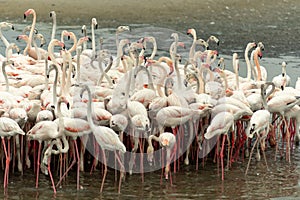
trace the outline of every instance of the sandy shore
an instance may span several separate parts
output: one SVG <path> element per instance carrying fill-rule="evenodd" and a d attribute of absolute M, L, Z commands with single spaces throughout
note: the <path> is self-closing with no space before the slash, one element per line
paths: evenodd
<path fill-rule="evenodd" d="M 37 20 L 51 23 L 49 16 L 50 11 L 55 10 L 57 14 L 57 20 L 60 25 L 89 24 L 92 17 L 96 17 L 100 27 L 115 27 L 122 24 L 148 24 L 163 27 L 171 28 L 184 33 L 189 28 L 195 28 L 197 32 L 202 38 L 206 38 L 212 34 L 219 36 L 223 45 L 229 48 L 236 46 L 244 47 L 248 41 L 263 41 L 272 56 L 288 52 L 294 55 L 299 53 L 300 46 L 298 34 L 298 30 L 300 18 L 300 0 L 224 0 L 220 1 L 204 0 L 147 0 L 149 1 L 119 0 L 74 0 L 70 1 L 60 0 L 41 0 L 37 1 L 33 0 L 15 0 L 3 1 L 0 10 L 2 20 L 7 20 L 13 23 L 23 23 L 23 13 L 29 8 L 35 8 L 37 15 Z"/>

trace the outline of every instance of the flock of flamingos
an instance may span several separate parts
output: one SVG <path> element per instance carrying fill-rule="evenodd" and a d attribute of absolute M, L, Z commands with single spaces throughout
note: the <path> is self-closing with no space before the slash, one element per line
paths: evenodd
<path fill-rule="evenodd" d="M 172 184 L 172 173 L 179 171 L 181 162 L 188 166 L 192 162 L 198 167 L 198 161 L 202 159 L 203 163 L 210 157 L 222 168 L 222 181 L 225 167 L 230 168 L 235 161 L 249 157 L 246 175 L 250 165 L 252 154 L 260 161 L 261 153 L 266 163 L 265 149 L 269 147 L 276 148 L 275 160 L 279 155 L 289 162 L 293 144 L 299 143 L 300 101 L 300 80 L 297 81 L 295 87 L 290 86 L 290 78 L 286 73 L 286 63 L 282 61 L 282 74 L 267 80 L 267 70 L 258 63 L 264 49 L 263 43 L 250 42 L 246 46 L 244 57 L 247 69 L 247 78 L 239 75 L 239 58 L 235 52 L 232 57 L 232 71 L 225 69 L 224 58 L 218 58 L 218 52 L 209 48 L 210 43 L 220 44 L 218 38 L 211 36 L 208 40 L 198 39 L 194 28 L 187 31 L 193 39 L 188 58 L 183 58 L 176 49 L 185 47 L 175 32 L 171 36 L 170 55 L 158 57 L 156 39 L 150 35 L 133 41 L 118 38 L 119 34 L 129 30 L 129 26 L 119 26 L 116 30 L 117 55 L 107 49 L 103 49 L 101 41 L 97 51 L 95 33 L 98 24 L 94 17 L 91 22 L 91 37 L 87 37 L 87 27 L 83 25 L 81 37 L 66 30 L 62 31 L 60 40 L 56 38 L 56 15 L 53 10 L 49 15 L 54 19 L 51 39 L 46 49 L 40 48 L 37 44 L 45 45 L 44 37 L 36 29 L 36 12 L 29 8 L 24 14 L 25 19 L 32 15 L 33 21 L 16 39 L 27 44 L 21 51 L 14 41 L 7 41 L 1 31 L 14 28 L 12 23 L 0 22 L 0 36 L 6 48 L 5 56 L 1 55 L 2 69 L 0 104 L 0 132 L 2 140 L 1 155 L 4 174 L 4 191 L 8 188 L 9 174 L 17 170 L 22 174 L 32 168 L 36 175 L 36 188 L 38 188 L 39 173 L 44 173 L 50 177 L 54 193 L 57 187 L 63 183 L 70 170 L 77 170 L 77 189 L 80 189 L 80 171 L 102 168 L 102 180 L 100 189 L 102 193 L 108 168 L 115 167 L 116 178 L 119 173 L 118 190 L 119 194 L 126 175 L 141 171 L 143 181 L 144 163 L 149 168 L 161 165 L 162 176 Z M 55 185 L 51 170 L 59 167 L 59 180 Z M 67 50 L 63 41 L 72 40 L 73 46 Z M 87 167 L 87 159 L 93 164 Z M 93 43 L 91 48 L 87 48 L 89 42 Z M 224 167 L 224 157 L 228 164 Z M 145 52 L 151 52 L 148 57 Z M 60 164 L 53 165 L 54 161 Z"/>

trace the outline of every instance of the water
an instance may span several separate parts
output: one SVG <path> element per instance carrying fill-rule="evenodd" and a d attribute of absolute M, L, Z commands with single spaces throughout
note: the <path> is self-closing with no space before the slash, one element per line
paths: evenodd
<path fill-rule="evenodd" d="M 268 172 L 263 161 L 258 162 L 253 159 L 248 175 L 244 175 L 248 159 L 234 162 L 230 170 L 225 172 L 225 180 L 221 181 L 220 172 L 217 168 L 217 164 L 208 159 L 205 163 L 204 167 L 200 166 L 198 171 L 195 170 L 195 163 L 193 162 L 188 166 L 181 165 L 180 172 L 172 173 L 173 185 L 165 181 L 160 184 L 160 171 L 146 173 L 144 183 L 142 183 L 140 174 L 126 175 L 126 180 L 122 183 L 121 194 L 117 194 L 117 184 L 114 180 L 114 170 L 109 170 L 102 195 L 99 191 L 101 182 L 101 170 L 94 171 L 92 175 L 87 172 L 81 173 L 80 181 L 83 189 L 76 191 L 76 173 L 72 171 L 62 188 L 57 188 L 57 193 L 54 197 L 49 178 L 41 174 L 39 188 L 35 190 L 35 175 L 31 169 L 26 169 L 23 176 L 16 172 L 10 174 L 8 191 L 7 195 L 0 194 L 1 199 L 48 199 L 52 198 L 65 199 L 187 199 L 295 199 L 300 195 L 300 164 L 299 147 L 294 147 L 291 157 L 291 164 L 277 156 L 277 161 L 274 161 L 275 150 L 271 148 L 267 149 Z M 291 84 L 293 87 L 300 73 L 299 62 L 295 49 L 285 51 L 289 43 L 282 48 L 276 48 L 278 43 L 282 45 L 285 39 L 280 39 L 273 47 L 271 43 L 272 39 L 267 39 L 265 30 L 261 30 L 262 26 L 255 26 L 256 31 L 264 31 L 262 35 L 257 34 L 251 37 L 267 43 L 265 55 L 260 61 L 261 65 L 265 66 L 268 72 L 268 79 L 281 73 L 281 61 L 288 61 L 287 72 L 292 80 Z M 172 21 L 173 29 L 161 27 L 157 24 L 151 25 L 139 23 L 130 25 L 132 31 L 123 33 L 119 38 L 128 38 L 133 41 L 145 36 L 155 36 L 158 41 L 158 56 L 167 55 L 169 46 L 172 41 L 170 37 L 171 33 L 178 32 L 180 40 L 185 42 L 187 48 L 191 46 L 192 39 L 185 34 L 185 28 L 189 25 L 185 24 L 184 19 L 180 18 L 178 22 Z M 231 53 L 238 52 L 240 59 L 240 75 L 245 77 L 246 71 L 243 54 L 247 41 L 235 31 L 227 32 L 228 28 L 223 25 L 216 19 L 204 19 L 211 25 L 205 34 L 212 33 L 223 39 L 220 46 L 212 46 L 219 51 L 219 56 L 225 58 L 227 68 L 231 70 Z M 104 47 L 115 53 L 115 28 L 100 28 L 96 33 L 96 38 L 104 37 Z M 29 21 L 15 24 L 16 30 L 4 32 L 10 41 L 15 41 L 21 48 L 25 46 L 22 41 L 18 42 L 14 40 L 25 26 L 29 24 Z M 56 38 L 60 38 L 59 33 L 64 29 L 74 32 L 77 36 L 81 35 L 81 25 L 76 25 L 68 21 L 68 25 L 58 26 Z M 219 15 L 229 19 L 240 17 L 238 12 L 229 7 L 224 9 Z M 39 32 L 44 34 L 49 42 L 51 23 L 37 23 Z M 274 21 L 267 20 L 267 29 L 276 32 L 279 26 Z M 188 49 L 177 49 L 186 60 L 188 53 Z M 249 24 L 245 24 L 239 29 L 249 33 L 251 29 Z M 253 7 L 249 15 L 252 16 L 259 12 L 263 13 Z M 235 30 L 239 30 L 232 21 L 231 25 Z M 0 53 L 4 55 L 4 49 L 1 45 Z M 71 46 L 71 42 L 66 42 L 67 48 Z M 55 172 L 55 181 L 59 180 Z M 180 23 L 184 23 L 180 27 L 176 27 Z M 0 180 L 4 180 L 1 173 Z M 279 14 L 285 13 L 282 9 Z M 213 13 L 218 12 L 212 8 Z"/>

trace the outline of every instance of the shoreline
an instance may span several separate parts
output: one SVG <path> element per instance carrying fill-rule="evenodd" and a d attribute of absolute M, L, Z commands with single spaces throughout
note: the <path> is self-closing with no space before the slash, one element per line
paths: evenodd
<path fill-rule="evenodd" d="M 79 0 L 75 0 L 68 2 L 61 0 L 38 1 L 30 0 L 11 0 L 2 2 L 0 9 L 2 19 L 12 23 L 24 23 L 23 16 L 24 12 L 30 8 L 36 9 L 37 17 L 37 22 L 53 23 L 48 13 L 53 10 L 56 11 L 58 26 L 85 24 L 88 26 L 92 17 L 96 18 L 98 23 L 101 28 L 112 28 L 120 25 L 143 24 L 160 27 L 169 28 L 184 33 L 190 28 L 197 30 L 197 34 L 199 38 L 207 38 L 211 35 L 216 35 L 221 41 L 221 45 L 226 47 L 228 55 L 233 50 L 243 50 L 245 45 L 250 41 L 263 42 L 270 57 L 277 57 L 281 55 L 286 55 L 299 56 L 300 43 L 298 42 L 298 21 L 300 21 L 300 1 L 296 0 L 250 0 L 246 1 L 228 0 L 224 1 L 201 0 L 197 1 L 193 0 L 179 1 L 181 0 L 151 0 L 138 2 L 131 0 L 104 0 L 100 1 L 94 0 L 87 0 L 83 3 Z"/>

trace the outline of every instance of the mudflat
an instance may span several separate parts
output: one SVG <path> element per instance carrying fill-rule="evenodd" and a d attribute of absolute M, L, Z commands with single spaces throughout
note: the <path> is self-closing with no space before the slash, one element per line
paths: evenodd
<path fill-rule="evenodd" d="M 50 11 L 56 11 L 59 25 L 66 25 L 89 24 L 92 17 L 96 17 L 100 27 L 115 27 L 122 24 L 146 24 L 163 27 L 171 28 L 184 33 L 189 28 L 195 28 L 199 37 L 207 38 L 208 36 L 213 34 L 219 36 L 222 44 L 228 49 L 238 46 L 244 46 L 250 41 L 262 41 L 271 56 L 277 56 L 281 54 L 298 55 L 300 46 L 299 40 L 300 0 L 222 0 L 218 1 L 206 0 L 143 0 L 139 1 L 129 0 L 74 0 L 70 1 L 62 0 L 41 0 L 37 1 L 33 0 L 12 0 L 6 1 L 2 0 L 0 10 L 2 22 L 5 20 L 14 23 L 21 23 L 23 20 L 23 14 L 29 8 L 35 9 L 37 16 L 37 21 L 51 23 L 49 16 Z"/>

